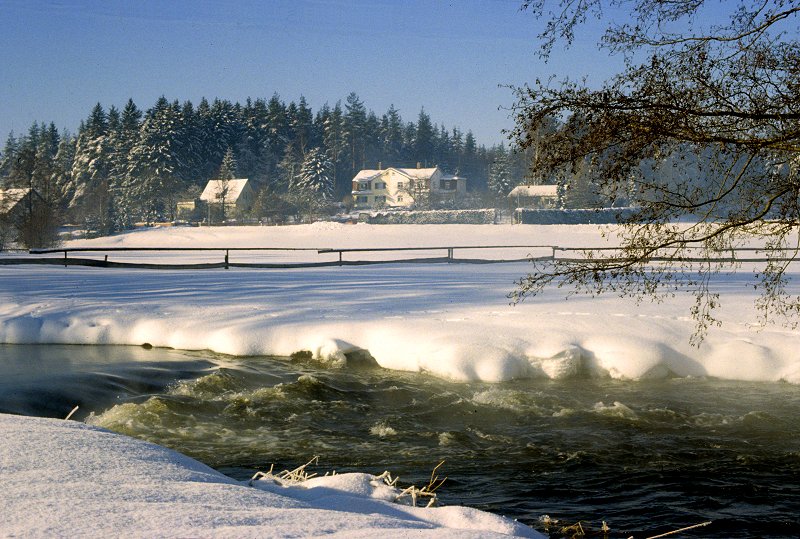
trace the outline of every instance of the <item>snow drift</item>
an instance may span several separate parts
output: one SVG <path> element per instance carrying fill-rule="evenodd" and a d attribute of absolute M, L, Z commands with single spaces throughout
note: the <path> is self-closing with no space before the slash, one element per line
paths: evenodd
<path fill-rule="evenodd" d="M 4 536 L 49 537 L 177 537 L 200 536 L 227 537 L 303 537 L 324 535 L 334 537 L 409 537 L 544 537 L 524 525 L 478 510 L 454 506 L 430 508 L 410 507 L 388 501 L 396 491 L 366 474 L 347 474 L 319 478 L 291 487 L 258 480 L 258 489 L 229 478 L 192 459 L 162 447 L 75 422 L 4 415 L 0 413 L 0 432 L 3 436 L 0 452 L 3 492 L 0 503 L 0 530 Z"/>
<path fill-rule="evenodd" d="M 212 350 L 233 355 L 288 355 L 303 350 L 334 367 L 371 358 L 383 368 L 425 372 L 455 381 L 500 381 L 532 377 L 608 376 L 629 379 L 677 376 L 707 376 L 739 380 L 800 382 L 799 332 L 781 327 L 757 327 L 752 305 L 758 293 L 747 287 L 748 274 L 721 276 L 714 289 L 721 294 L 723 327 L 712 328 L 701 348 L 688 345 L 695 324 L 688 316 L 692 298 L 679 296 L 660 304 L 638 304 L 614 296 L 564 298 L 563 291 L 556 290 L 513 307 L 505 296 L 531 267 L 526 262 L 488 265 L 395 265 L 317 269 L 169 271 L 17 266 L 0 269 L 0 343 L 118 344 Z M 175 228 L 146 231 L 72 244 L 131 246 L 253 246 L 340 247 L 529 244 L 602 245 L 596 226 L 354 225 L 319 223 L 307 226 L 206 229 Z"/>

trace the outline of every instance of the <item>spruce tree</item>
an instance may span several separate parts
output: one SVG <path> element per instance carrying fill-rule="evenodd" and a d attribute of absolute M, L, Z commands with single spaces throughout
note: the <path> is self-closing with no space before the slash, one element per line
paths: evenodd
<path fill-rule="evenodd" d="M 419 113 L 414 144 L 414 148 L 417 159 L 424 166 L 431 166 L 435 165 L 434 161 L 435 143 L 435 131 L 429 115 L 425 113 L 424 108 Z"/>
<path fill-rule="evenodd" d="M 182 146 L 185 142 L 184 127 L 179 121 L 179 108 L 169 104 L 164 100 L 159 100 L 155 107 L 147 112 L 146 117 L 141 127 L 139 139 L 132 149 L 126 174 L 126 204 L 132 213 L 151 223 L 160 218 L 168 218 L 173 216 L 175 197 L 184 185 L 182 176 L 185 172 L 181 165 Z"/>
<path fill-rule="evenodd" d="M 19 147 L 19 143 L 12 130 L 9 134 L 6 140 L 5 145 L 0 156 L 0 181 L 2 181 L 2 185 L 9 184 L 8 179 L 12 172 L 13 166 L 15 162 Z"/>
<path fill-rule="evenodd" d="M 344 133 L 347 144 L 346 154 L 350 169 L 349 174 L 351 179 L 365 164 L 365 143 L 367 112 L 363 103 L 355 92 L 351 92 L 347 97 L 345 106 L 346 112 L 344 118 Z"/>
<path fill-rule="evenodd" d="M 328 117 L 324 126 L 323 137 L 324 144 L 327 156 L 332 165 L 332 175 L 334 179 L 335 191 L 339 196 L 350 192 L 350 181 L 352 177 L 345 173 L 347 167 L 343 161 L 347 145 L 345 135 L 345 127 L 343 111 L 340 102 L 337 102 Z"/>
<path fill-rule="evenodd" d="M 86 220 L 91 227 L 103 228 L 107 224 L 110 198 L 108 180 L 111 167 L 111 153 L 108 132 L 107 116 L 101 104 L 97 102 L 78 137 L 71 177 L 72 185 L 67 190 L 72 192 L 73 196 L 69 202 L 69 210 L 74 218 Z"/>
<path fill-rule="evenodd" d="M 505 150 L 502 146 L 498 148 L 496 157 L 489 170 L 488 189 L 491 194 L 498 200 L 504 199 L 513 188 L 514 184 L 510 174 L 509 159 Z"/>
<path fill-rule="evenodd" d="M 308 152 L 304 160 L 296 181 L 294 185 L 294 192 L 304 198 L 311 198 L 321 202 L 328 202 L 334 199 L 334 189 L 332 171 L 332 164 L 330 160 L 320 148 L 315 148 Z"/>

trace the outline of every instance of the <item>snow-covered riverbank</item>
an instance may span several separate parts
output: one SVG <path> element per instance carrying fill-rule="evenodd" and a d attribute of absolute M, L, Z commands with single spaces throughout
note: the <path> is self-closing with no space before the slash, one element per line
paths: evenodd
<path fill-rule="evenodd" d="M 514 289 L 513 281 L 530 269 L 526 262 L 489 265 L 397 265 L 314 269 L 170 271 L 19 266 L 0 268 L 0 343 L 129 344 L 212 350 L 233 355 L 287 355 L 306 349 L 324 361 L 339 362 L 364 349 L 384 368 L 427 372 L 448 379 L 498 381 L 529 377 L 560 377 L 589 374 L 633 379 L 666 376 L 711 376 L 731 379 L 800 382 L 799 334 L 780 326 L 757 329 L 752 304 L 758 293 L 747 287 L 748 273 L 724 277 L 715 285 L 722 298 L 722 328 L 712 328 L 700 349 L 688 344 L 695 323 L 688 317 L 692 298 L 680 296 L 664 303 L 639 305 L 613 296 L 564 298 L 564 291 L 554 290 L 539 298 L 512 307 L 505 295 Z M 227 247 L 242 246 L 345 247 L 525 244 L 600 245 L 605 243 L 594 226 L 346 225 L 319 223 L 309 226 L 196 229 L 178 228 L 144 231 L 70 244 L 74 246 L 186 246 Z"/>
<path fill-rule="evenodd" d="M 196 461 L 166 448 L 71 421 L 21 417 L 0 414 L 0 485 L 4 491 L 0 501 L 0 535 L 7 537 L 304 537 L 324 535 L 328 537 L 374 537 L 376 533 L 386 537 L 544 537 L 529 528 L 498 516 L 464 507 L 420 508 L 391 502 L 401 492 L 366 474 L 347 474 L 318 478 L 293 486 L 283 486 L 270 481 L 256 481 L 255 487 L 229 478 Z"/>

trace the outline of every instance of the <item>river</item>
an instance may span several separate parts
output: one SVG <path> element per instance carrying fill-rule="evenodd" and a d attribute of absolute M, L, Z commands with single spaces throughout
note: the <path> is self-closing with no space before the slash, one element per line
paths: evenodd
<path fill-rule="evenodd" d="M 437 473 L 449 477 L 439 492 L 442 503 L 468 505 L 518 519 L 541 530 L 543 514 L 569 525 L 580 520 L 595 531 L 604 520 L 611 528 L 610 537 L 645 536 L 709 520 L 714 524 L 692 533 L 697 537 L 791 537 L 800 532 L 800 387 L 791 384 L 741 382 L 696 378 L 676 378 L 647 381 L 577 378 L 563 381 L 524 380 L 501 383 L 453 383 L 424 374 L 393 371 L 367 365 L 335 369 L 307 358 L 233 357 L 210 353 L 114 346 L 58 346 L 0 345 L 0 412 L 64 418 L 76 404 L 79 408 L 73 418 L 173 448 L 236 478 L 247 479 L 257 470 L 293 468 L 319 455 L 316 471 L 391 471 L 404 484 L 425 484 L 437 463 L 445 461 Z"/>

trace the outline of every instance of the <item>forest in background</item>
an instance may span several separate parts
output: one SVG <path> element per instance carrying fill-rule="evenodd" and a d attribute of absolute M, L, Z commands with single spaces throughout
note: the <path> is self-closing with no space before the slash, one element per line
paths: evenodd
<path fill-rule="evenodd" d="M 243 104 L 222 99 L 202 100 L 197 104 L 162 98 L 144 112 L 130 99 L 121 109 L 97 104 L 75 132 L 59 131 L 53 123 L 34 123 L 25 135 L 9 134 L 0 156 L 0 188 L 31 187 L 39 194 L 59 222 L 86 223 L 103 234 L 130 227 L 135 223 L 173 219 L 176 201 L 197 197 L 207 181 L 222 174 L 251 179 L 259 195 L 252 216 L 273 212 L 306 185 L 300 177 L 317 164 L 329 183 L 326 197 L 339 202 L 350 194 L 352 178 L 361 168 L 439 166 L 444 172 L 467 177 L 469 189 L 480 206 L 493 198 L 501 199 L 512 187 L 524 181 L 527 165 L 526 156 L 509 151 L 504 145 L 480 146 L 471 132 L 434 123 L 423 107 L 414 121 L 405 121 L 393 105 L 381 116 L 368 109 L 355 92 L 344 101 L 313 111 L 304 98 L 286 103 L 277 94 L 268 99 L 249 99 Z"/>

